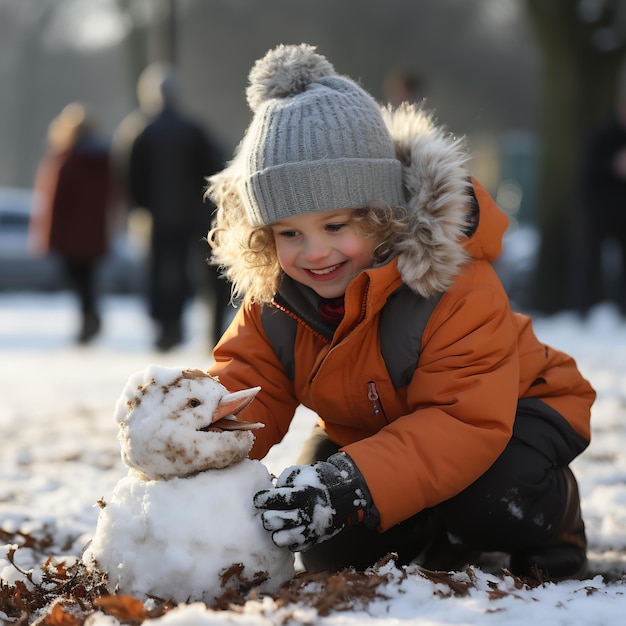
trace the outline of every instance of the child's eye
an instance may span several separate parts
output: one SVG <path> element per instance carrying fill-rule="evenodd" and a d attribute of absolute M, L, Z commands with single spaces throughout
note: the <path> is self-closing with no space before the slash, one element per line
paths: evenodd
<path fill-rule="evenodd" d="M 289 239 L 298 236 L 299 232 L 294 230 L 283 230 L 285 231 L 280 231 L 275 234 L 280 237 Z"/>
<path fill-rule="evenodd" d="M 326 228 L 327 231 L 332 232 L 338 232 L 343 229 L 346 225 L 345 223 L 334 223 L 330 224 L 327 224 L 325 228 Z"/>

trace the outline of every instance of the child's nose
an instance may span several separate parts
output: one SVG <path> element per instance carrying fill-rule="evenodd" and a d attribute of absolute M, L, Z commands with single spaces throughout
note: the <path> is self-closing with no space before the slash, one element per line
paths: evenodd
<path fill-rule="evenodd" d="M 306 260 L 312 261 L 326 257 L 328 255 L 329 247 L 321 238 L 311 237 L 307 238 L 304 253 Z"/>

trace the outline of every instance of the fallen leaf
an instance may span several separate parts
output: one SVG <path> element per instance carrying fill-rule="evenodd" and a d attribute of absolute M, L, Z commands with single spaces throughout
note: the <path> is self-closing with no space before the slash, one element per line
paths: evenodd
<path fill-rule="evenodd" d="M 51 609 L 48 615 L 46 615 L 41 624 L 48 626 L 81 626 L 83 620 L 65 611 L 60 604 L 56 603 Z"/>
<path fill-rule="evenodd" d="M 95 599 L 93 602 L 94 607 L 100 608 L 107 614 L 117 618 L 122 621 L 130 621 L 140 623 L 149 616 L 143 604 L 143 602 L 131 596 L 121 595 L 111 596 L 105 596 Z"/>

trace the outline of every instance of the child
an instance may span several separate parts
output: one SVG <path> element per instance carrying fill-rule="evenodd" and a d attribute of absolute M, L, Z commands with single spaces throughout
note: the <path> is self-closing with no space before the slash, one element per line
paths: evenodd
<path fill-rule="evenodd" d="M 243 304 L 215 350 L 211 373 L 232 390 L 259 385 L 263 388 L 245 418 L 266 424 L 257 434 L 252 456 L 260 459 L 285 436 L 298 404 L 312 409 L 320 417 L 295 466 L 284 470 L 273 489 L 256 494 L 254 502 L 275 543 L 300 552 L 306 569 L 366 568 L 391 551 L 401 564 L 415 561 L 432 568 L 456 569 L 486 550 L 510 553 L 510 570 L 519 575 L 541 574 L 556 579 L 583 575 L 586 567 L 586 541 L 576 481 L 567 465 L 588 446 L 590 434 L 590 408 L 596 395 L 570 357 L 538 342 L 527 317 L 514 313 L 490 263 L 498 256 L 507 220 L 479 183 L 468 176 L 462 143 L 447 136 L 429 117 L 409 104 L 384 112 L 354 81 L 336 74 L 331 64 L 311 46 L 279 46 L 254 65 L 246 97 L 255 115 L 231 164 L 210 180 L 209 192 L 218 207 L 211 243 L 214 262 L 223 266 Z"/>

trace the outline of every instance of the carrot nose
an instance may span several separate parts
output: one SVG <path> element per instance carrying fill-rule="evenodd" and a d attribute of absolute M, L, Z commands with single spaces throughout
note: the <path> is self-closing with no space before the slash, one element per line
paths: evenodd
<path fill-rule="evenodd" d="M 257 387 L 246 389 L 236 392 L 225 394 L 221 399 L 213 414 L 212 422 L 215 422 L 228 415 L 236 415 L 245 409 L 253 400 L 262 387 Z"/>

